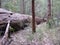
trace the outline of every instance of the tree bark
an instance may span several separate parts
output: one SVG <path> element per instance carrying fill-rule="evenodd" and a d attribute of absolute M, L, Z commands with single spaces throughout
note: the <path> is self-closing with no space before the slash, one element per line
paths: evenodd
<path fill-rule="evenodd" d="M 51 17 L 51 0 L 48 0 L 48 21 Z"/>
<path fill-rule="evenodd" d="M 20 0 L 20 13 L 23 14 L 25 13 L 24 6 L 24 0 Z"/>
<path fill-rule="evenodd" d="M 11 26 L 17 30 L 18 30 L 22 28 L 22 29 L 26 26 L 30 26 L 25 24 L 28 23 L 29 25 L 32 21 L 32 16 L 31 15 L 27 15 L 15 13 L 16 14 L 11 15 L 3 14 L 0 15 L 0 28 L 7 25 L 4 25 L 8 23 L 7 21 L 10 19 L 11 23 Z M 44 20 L 39 17 L 35 17 L 36 22 L 35 20 L 36 25 L 37 24 L 39 24 L 46 21 Z M 34 31 L 35 31 L 35 30 L 34 29 Z"/>
<path fill-rule="evenodd" d="M 1 7 L 1 0 L 0 1 L 0 9 Z"/>
<path fill-rule="evenodd" d="M 32 0 L 32 30 L 34 34 L 36 31 L 35 20 L 35 7 L 34 3 L 35 5 L 35 0 Z"/>

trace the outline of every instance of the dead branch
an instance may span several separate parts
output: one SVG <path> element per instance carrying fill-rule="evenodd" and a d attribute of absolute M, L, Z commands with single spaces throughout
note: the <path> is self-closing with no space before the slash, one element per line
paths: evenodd
<path fill-rule="evenodd" d="M 8 35 L 10 23 L 10 20 L 9 20 L 7 25 L 5 33 L 1 41 L 1 45 L 6 45 L 6 44 L 8 40 Z"/>

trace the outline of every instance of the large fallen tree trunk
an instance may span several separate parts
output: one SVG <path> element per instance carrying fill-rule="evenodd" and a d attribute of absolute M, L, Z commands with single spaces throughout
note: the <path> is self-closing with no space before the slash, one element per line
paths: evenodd
<path fill-rule="evenodd" d="M 32 21 L 32 16 L 31 15 L 27 15 L 16 13 L 14 13 L 10 11 L 0 8 L 0 26 L 0 30 L 3 30 L 1 28 L 4 27 L 3 29 L 7 28 L 6 27 L 7 22 L 10 18 L 11 22 L 11 25 L 12 27 L 17 29 L 17 30 L 21 28 L 24 28 L 24 26 L 27 26 L 26 23 L 31 23 Z M 39 24 L 46 21 L 47 20 L 42 19 L 38 17 L 35 17 L 35 20 L 36 24 Z"/>
<path fill-rule="evenodd" d="M 17 23 L 17 21 L 20 22 L 24 21 L 25 22 L 31 22 L 32 18 L 32 16 L 31 15 L 27 15 L 15 13 L 16 14 L 11 15 L 5 14 L 0 14 L 0 24 L 7 23 L 7 19 L 8 21 L 10 18 L 11 22 L 12 23 Z M 39 24 L 41 22 L 45 22 L 47 20 L 44 20 L 44 19 L 37 16 L 35 17 L 36 23 L 37 24 Z"/>
<path fill-rule="evenodd" d="M 16 14 L 10 15 L 4 14 L 0 14 L 0 27 L 1 29 L 2 25 L 5 27 L 7 26 L 3 24 L 7 24 L 9 19 L 10 19 L 11 23 L 11 27 L 15 28 L 17 30 L 21 29 L 19 28 L 23 28 L 28 25 L 25 24 L 27 23 L 31 23 L 32 21 L 32 16 L 31 15 L 27 15 L 15 13 Z M 37 24 L 39 24 L 46 21 L 47 20 L 42 19 L 38 17 L 35 17 L 36 23 Z"/>

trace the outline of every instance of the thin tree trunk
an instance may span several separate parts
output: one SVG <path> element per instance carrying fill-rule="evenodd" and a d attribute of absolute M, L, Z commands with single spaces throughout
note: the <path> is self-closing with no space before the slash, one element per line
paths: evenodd
<path fill-rule="evenodd" d="M 52 28 L 52 22 L 51 24 L 52 20 L 51 22 L 52 18 L 51 11 L 51 0 L 48 0 L 48 13 L 47 22 L 49 26 L 49 28 Z"/>
<path fill-rule="evenodd" d="M 35 20 L 35 7 L 34 2 L 35 4 L 35 0 L 32 0 L 32 31 L 35 32 L 36 32 Z"/>
<path fill-rule="evenodd" d="M 24 11 L 24 0 L 20 0 L 20 13 L 22 14 L 26 13 Z"/>
<path fill-rule="evenodd" d="M 48 0 L 48 19 L 52 18 L 51 17 L 51 0 Z"/>
<path fill-rule="evenodd" d="M 0 1 L 0 9 L 1 7 L 1 0 Z"/>

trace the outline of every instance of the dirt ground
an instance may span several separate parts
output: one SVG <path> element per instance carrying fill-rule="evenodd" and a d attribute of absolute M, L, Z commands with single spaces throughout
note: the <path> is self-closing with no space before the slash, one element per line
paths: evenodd
<path fill-rule="evenodd" d="M 36 33 L 34 34 L 32 34 L 32 29 L 30 27 L 26 27 L 24 30 L 20 30 L 12 34 L 11 36 L 13 40 L 10 44 L 11 45 L 60 45 L 60 28 L 58 27 L 50 29 L 47 28 L 46 23 L 42 23 L 44 24 L 37 25 L 36 28 Z M 0 39 L 1 39 L 1 38 L 0 37 Z"/>

